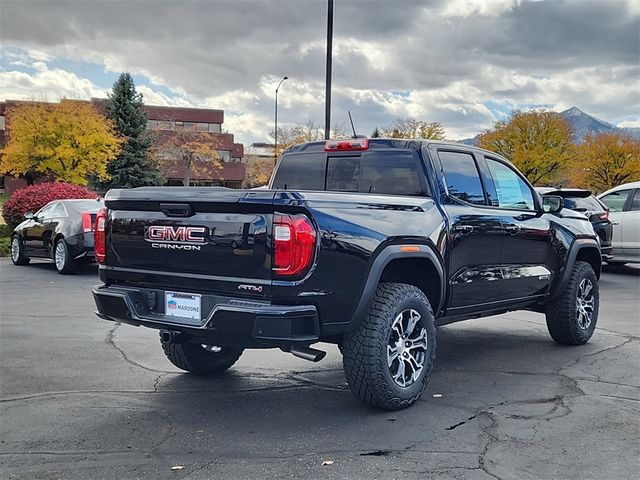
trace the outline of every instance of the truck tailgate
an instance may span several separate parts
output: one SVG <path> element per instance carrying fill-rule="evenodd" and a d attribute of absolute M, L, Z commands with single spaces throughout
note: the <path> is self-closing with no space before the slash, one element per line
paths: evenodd
<path fill-rule="evenodd" d="M 211 188 L 146 187 L 127 190 L 112 190 L 105 196 L 105 203 L 109 211 L 107 266 L 109 276 L 116 280 L 124 278 L 151 286 L 180 286 L 180 279 L 189 279 L 188 285 L 210 290 L 264 296 L 270 294 L 271 276 L 271 257 L 268 244 L 268 234 L 271 230 L 274 191 L 252 191 Z"/>

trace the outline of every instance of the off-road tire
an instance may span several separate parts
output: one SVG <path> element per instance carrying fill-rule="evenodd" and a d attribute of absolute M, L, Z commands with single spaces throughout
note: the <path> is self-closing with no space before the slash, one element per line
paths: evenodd
<path fill-rule="evenodd" d="M 202 344 L 190 341 L 182 343 L 169 343 L 161 342 L 164 353 L 170 362 L 177 367 L 181 369 L 197 375 L 206 375 L 219 374 L 227 370 L 235 364 L 243 352 L 244 349 L 224 348 L 219 352 L 215 353 L 205 349 Z"/>
<path fill-rule="evenodd" d="M 356 330 L 345 335 L 343 343 L 343 367 L 350 389 L 359 401 L 370 406 L 390 410 L 397 410 L 409 407 L 417 401 L 426 387 L 433 369 L 436 353 L 436 336 L 433 311 L 425 294 L 415 286 L 399 283 L 381 283 L 377 289 L 367 313 L 360 323 Z M 391 336 L 392 325 L 397 316 L 408 309 L 412 309 L 420 313 L 422 325 L 426 331 L 427 345 L 422 370 L 419 377 L 411 384 L 404 388 L 398 385 L 392 377 L 391 369 L 388 363 L 387 349 Z"/>
<path fill-rule="evenodd" d="M 566 345 L 581 345 L 587 343 L 595 331 L 599 308 L 599 290 L 597 277 L 591 265 L 583 261 L 576 261 L 567 284 L 561 294 L 547 305 L 546 312 L 546 320 L 548 331 L 555 342 Z M 593 287 L 594 305 L 592 319 L 588 328 L 582 328 L 579 323 L 577 301 L 581 282 L 585 279 L 589 280 Z"/>
<path fill-rule="evenodd" d="M 30 264 L 30 258 L 26 256 L 23 243 L 17 235 L 12 236 L 11 253 L 11 259 L 14 265 L 22 266 Z M 17 256 L 14 255 L 13 249 L 15 246 L 17 249 Z"/>
<path fill-rule="evenodd" d="M 62 237 L 55 242 L 52 254 L 52 258 L 54 262 L 55 267 L 59 274 L 65 275 L 70 274 L 75 272 L 78 266 L 77 262 L 72 257 L 66 242 Z M 62 251 L 61 255 L 62 260 L 61 263 L 58 259 L 60 248 Z"/>

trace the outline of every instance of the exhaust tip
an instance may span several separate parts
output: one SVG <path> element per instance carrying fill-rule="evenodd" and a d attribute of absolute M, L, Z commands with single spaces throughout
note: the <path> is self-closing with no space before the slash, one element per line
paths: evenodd
<path fill-rule="evenodd" d="M 289 350 L 290 353 L 299 358 L 313 362 L 318 362 L 326 356 L 326 352 L 308 347 L 292 346 Z"/>

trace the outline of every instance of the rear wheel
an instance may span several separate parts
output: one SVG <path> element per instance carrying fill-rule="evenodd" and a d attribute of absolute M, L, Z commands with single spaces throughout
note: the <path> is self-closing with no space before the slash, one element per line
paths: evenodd
<path fill-rule="evenodd" d="M 163 351 L 170 362 L 177 367 L 188 372 L 200 375 L 208 375 L 221 373 L 229 369 L 240 357 L 244 349 L 219 347 L 190 341 L 185 343 L 162 342 Z"/>
<path fill-rule="evenodd" d="M 425 388 L 433 368 L 436 352 L 436 337 L 433 314 L 429 301 L 421 290 L 411 285 L 396 283 L 382 283 L 378 287 L 367 314 L 356 330 L 346 335 L 343 344 L 344 355 L 343 360 L 344 370 L 349 386 L 358 400 L 370 406 L 392 410 L 396 410 L 408 407 L 417 401 Z"/>
<path fill-rule="evenodd" d="M 77 264 L 72 258 L 68 247 L 64 239 L 59 239 L 55 244 L 54 248 L 53 257 L 54 262 L 58 273 L 63 274 L 69 274 L 74 272 L 77 268 Z"/>
<path fill-rule="evenodd" d="M 11 259 L 13 264 L 22 266 L 30 263 L 30 259 L 26 255 L 24 251 L 24 246 L 22 242 L 17 235 L 14 235 L 12 239 L 11 246 Z"/>
<path fill-rule="evenodd" d="M 577 261 L 574 266 L 569 280 L 562 294 L 548 305 L 546 311 L 546 321 L 549 332 L 554 341 L 561 344 L 572 345 L 581 345 L 586 343 L 591 337 L 595 331 L 599 309 L 599 290 L 597 277 L 590 264 L 582 261 Z"/>

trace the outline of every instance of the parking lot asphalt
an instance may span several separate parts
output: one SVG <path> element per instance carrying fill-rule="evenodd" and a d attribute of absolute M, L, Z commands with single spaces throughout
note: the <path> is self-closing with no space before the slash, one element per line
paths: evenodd
<path fill-rule="evenodd" d="M 74 276 L 59 276 L 51 264 L 35 263 L 27 267 L 15 267 L 5 259 L 0 260 L 0 478 L 40 479 L 231 478 L 457 478 L 624 479 L 640 477 L 640 267 L 607 268 L 601 279 L 601 311 L 598 330 L 587 346 L 565 348 L 550 341 L 542 315 L 522 311 L 443 327 L 439 329 L 437 367 L 422 399 L 412 408 L 397 412 L 376 411 L 356 404 L 346 384 L 337 347 L 327 344 L 328 357 L 316 365 L 278 351 L 247 351 L 233 369 L 220 378 L 204 378 L 178 372 L 164 357 L 155 331 L 118 324 L 96 318 L 90 288 L 98 282 L 95 266 L 85 266 Z"/>

